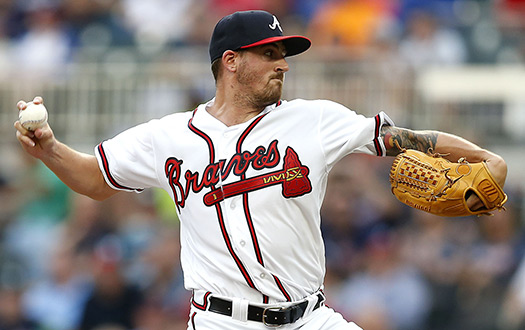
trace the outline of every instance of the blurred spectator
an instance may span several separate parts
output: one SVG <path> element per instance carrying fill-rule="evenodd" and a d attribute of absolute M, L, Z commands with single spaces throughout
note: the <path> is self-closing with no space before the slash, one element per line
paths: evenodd
<path fill-rule="evenodd" d="M 291 4 L 290 9 L 291 14 L 298 15 L 301 19 L 305 27 L 315 15 L 319 9 L 320 6 L 324 3 L 331 0 L 290 0 Z"/>
<path fill-rule="evenodd" d="M 27 285 L 28 276 L 25 276 L 27 270 L 23 268 L 21 264 L 15 260 L 11 260 L 2 255 L 2 251 L 0 248 L 0 330 L 41 330 L 40 325 L 26 316 L 23 311 L 22 302 L 22 296 Z"/>
<path fill-rule="evenodd" d="M 504 290 L 516 267 L 521 242 L 519 238 L 516 215 L 509 205 L 508 212 L 497 212 L 491 217 L 482 217 L 475 220 L 470 218 L 458 219 L 448 219 L 413 210 L 413 223 L 404 229 L 405 243 L 403 249 L 403 258 L 421 270 L 431 285 L 433 296 L 432 308 L 427 324 L 428 329 L 465 329 L 488 330 L 496 328 L 497 314 Z"/>
<path fill-rule="evenodd" d="M 28 288 L 23 296 L 23 302 L 25 314 L 36 321 L 46 329 L 61 330 L 69 330 L 78 328 L 81 308 L 83 304 L 87 294 L 88 283 L 85 275 L 78 272 L 76 257 L 68 247 L 63 246 L 61 241 L 58 241 L 47 273 L 30 287 Z"/>
<path fill-rule="evenodd" d="M 18 200 L 16 190 L 13 186 L 13 183 L 5 176 L 0 171 L 0 233 L 3 232 L 4 228 L 16 212 L 16 205 Z"/>
<path fill-rule="evenodd" d="M 120 0 L 105 0 L 101 1 L 83 0 L 62 0 L 62 14 L 67 30 L 71 37 L 73 46 L 75 47 L 73 60 L 77 61 L 84 60 L 101 60 L 106 53 L 111 51 L 111 47 L 131 46 L 133 42 L 132 32 L 126 28 L 119 8 Z M 82 55 L 86 56 L 87 53 L 92 57 L 82 58 Z"/>
<path fill-rule="evenodd" d="M 61 236 L 63 246 L 73 249 L 75 253 L 86 258 L 91 257 L 91 253 L 93 248 L 99 240 L 107 234 L 116 232 L 116 226 L 114 218 L 111 213 L 106 211 L 107 203 L 102 203 L 79 194 L 74 194 L 70 200 L 71 211 L 66 223 L 64 225 L 63 232 Z"/>
<path fill-rule="evenodd" d="M 60 16 L 59 9 L 59 2 L 55 0 L 43 0 L 41 1 L 31 0 L 21 2 L 22 9 L 24 10 L 24 22 L 26 29 L 22 35 L 13 40 L 11 60 L 12 64 L 16 69 L 17 74 L 31 75 L 31 81 L 36 82 L 41 82 L 56 78 L 62 73 L 65 64 L 68 63 L 71 53 L 71 41 L 66 31 Z"/>
<path fill-rule="evenodd" d="M 321 212 L 322 220 L 321 226 L 325 240 L 325 251 L 327 267 L 330 271 L 330 274 L 334 280 L 338 277 L 344 278 L 358 267 L 359 261 L 359 246 L 358 238 L 360 234 L 360 227 L 356 218 L 359 211 L 356 209 L 357 205 L 352 201 L 356 201 L 358 197 L 358 187 L 355 168 L 354 164 L 354 160 L 349 157 L 340 161 L 340 163 L 333 168 L 330 175 L 328 185 L 332 188 L 327 191 Z"/>
<path fill-rule="evenodd" d="M 10 1 L 0 1 L 0 81 L 8 78 L 9 66 L 10 66 L 8 54 L 9 41 L 6 29 L 7 29 L 8 14 L 11 5 Z"/>
<path fill-rule="evenodd" d="M 59 233 L 59 226 L 65 219 L 69 210 L 69 200 L 71 191 L 44 165 L 39 161 L 25 157 L 26 163 L 20 169 L 19 175 L 16 179 L 17 213 L 6 227 L 4 240 L 6 250 L 24 260 L 30 266 L 29 273 L 36 277 L 41 276 L 48 262 L 52 245 Z"/>
<path fill-rule="evenodd" d="M 81 313 L 82 314 L 79 327 L 80 330 L 94 330 L 100 327 L 117 326 L 127 329 L 131 329 L 135 328 L 138 314 L 143 301 L 143 297 L 142 293 L 136 286 L 132 285 L 125 279 L 122 261 L 123 253 L 121 243 L 116 235 L 106 235 L 95 247 L 92 257 L 92 272 L 94 283 L 92 290 L 88 297 Z"/>
<path fill-rule="evenodd" d="M 520 242 L 516 231 L 517 220 L 510 204 L 507 212 L 496 212 L 492 217 L 480 217 L 476 222 L 479 227 L 479 237 L 470 245 L 463 271 L 459 279 L 460 290 L 458 295 L 461 318 L 457 323 L 460 327 L 468 329 L 491 330 L 497 328 L 496 320 L 506 287 L 518 264 L 517 253 Z"/>
<path fill-rule="evenodd" d="M 381 0 L 368 1 L 362 0 L 331 0 L 323 3 L 315 14 L 310 23 L 307 34 L 311 38 L 313 43 L 318 47 L 323 46 L 335 46 L 352 47 L 351 53 L 346 55 L 360 56 L 362 52 L 370 45 L 384 22 L 390 20 L 392 15 L 392 9 L 390 6 L 390 2 Z"/>
<path fill-rule="evenodd" d="M 70 209 L 69 202 L 71 195 L 71 190 L 57 178 L 55 174 L 40 162 L 24 156 L 27 166 L 27 168 L 20 172 L 21 177 L 17 178 L 17 183 L 19 192 L 25 194 L 17 217 L 23 220 L 35 219 L 39 219 L 43 222 L 56 223 L 62 223 L 68 215 Z"/>
<path fill-rule="evenodd" d="M 122 13 L 122 17 L 125 24 L 132 32 L 138 45 L 144 44 L 161 49 L 169 44 L 184 44 L 189 35 L 192 28 L 196 23 L 194 20 L 194 8 L 199 1 L 185 0 L 151 0 L 147 1 L 137 0 L 121 0 Z"/>
<path fill-rule="evenodd" d="M 525 326 L 525 259 L 523 259 L 517 271 L 514 275 L 510 284 L 506 291 L 506 295 L 502 306 L 498 320 L 498 329 L 507 330 L 514 330 L 523 329 Z"/>
<path fill-rule="evenodd" d="M 344 315 L 358 323 L 363 329 L 376 330 L 403 330 L 422 329 L 424 325 L 429 312 L 432 299 L 428 285 L 419 270 L 404 261 L 400 252 L 400 241 L 395 232 L 378 226 L 370 236 L 366 244 L 363 257 L 364 269 L 353 274 L 346 280 L 341 289 L 335 307 Z"/>
<path fill-rule="evenodd" d="M 408 18 L 406 34 L 401 41 L 399 47 L 401 58 L 409 64 L 415 70 L 421 69 L 430 66 L 457 65 L 463 63 L 467 60 L 467 49 L 461 36 L 455 31 L 444 27 L 432 13 L 423 11 L 414 11 Z"/>
<path fill-rule="evenodd" d="M 341 160 L 331 171 L 328 184 L 329 188 L 326 193 L 321 214 L 322 219 L 321 227 L 324 237 L 327 271 L 325 282 L 328 302 L 330 306 L 332 297 L 337 297 L 343 281 L 357 271 L 365 263 L 363 249 L 369 233 L 379 224 L 389 227 L 396 227 L 400 216 L 400 205 L 383 185 L 386 181 L 381 182 L 381 171 L 387 172 L 382 166 L 386 164 L 380 159 L 365 156 L 349 156 Z M 362 187 L 369 187 L 363 190 Z"/>
<path fill-rule="evenodd" d="M 493 17 L 488 18 L 494 21 L 493 27 L 495 28 L 496 34 L 501 33 L 501 43 L 497 49 L 498 55 L 496 59 L 498 63 L 525 64 L 525 0 L 498 0 L 493 2 Z"/>
<path fill-rule="evenodd" d="M 466 246 L 476 238 L 475 228 L 471 222 L 458 221 L 448 222 L 441 217 L 419 211 L 412 211 L 413 222 L 403 230 L 403 242 L 402 251 L 403 259 L 417 268 L 430 283 L 433 294 L 433 300 L 428 322 L 432 329 L 452 329 L 456 319 L 458 308 L 457 294 L 459 277 L 463 270 L 463 266 L 466 260 Z"/>
<path fill-rule="evenodd" d="M 458 5 L 464 0 L 427 0 L 423 1 L 419 0 L 396 0 L 396 15 L 403 26 L 405 26 L 414 12 L 425 12 L 432 13 L 435 18 L 447 26 L 454 26 L 458 24 L 457 9 Z"/>
<path fill-rule="evenodd" d="M 11 288 L 0 288 L 0 330 L 41 330 L 40 326 L 35 322 L 25 317 L 22 310 L 21 303 L 22 290 Z"/>
<path fill-rule="evenodd" d="M 189 308 L 187 302 L 191 297 L 191 293 L 184 288 L 182 270 L 180 266 L 180 246 L 178 235 L 178 226 L 162 226 L 158 228 L 157 239 L 143 253 L 141 257 L 140 269 L 142 270 L 141 285 L 145 294 L 145 304 L 141 312 L 139 320 L 139 327 L 150 330 L 175 330 L 185 328 L 187 323 L 189 312 Z"/>
<path fill-rule="evenodd" d="M 70 25 L 77 27 L 84 27 L 89 24 L 95 22 L 107 22 L 109 16 L 114 14 L 115 7 L 121 0 L 105 0 L 101 1 L 81 0 L 62 0 L 62 10 L 64 14 L 64 18 L 68 23 Z"/>
<path fill-rule="evenodd" d="M 505 30 L 511 30 L 508 32 L 517 31 L 523 31 L 525 28 L 525 0 L 498 0 L 494 1 L 495 13 L 495 17 L 496 21 L 501 28 Z"/>
<path fill-rule="evenodd" d="M 504 294 L 503 301 L 497 305 L 501 307 L 498 317 L 498 325 L 497 329 L 506 330 L 516 330 L 525 328 L 525 256 L 522 251 L 524 242 L 523 237 L 520 237 L 521 249 L 517 250 L 522 253 L 518 254 L 519 258 L 517 262 L 517 267 L 513 272 L 509 274 L 511 276 L 508 283 L 504 286 L 500 288 L 500 292 Z M 512 234 L 515 238 L 519 235 L 523 235 L 523 230 L 518 231 L 515 227 Z M 516 222 L 513 222 L 516 227 L 518 219 L 514 218 Z M 511 209 L 512 213 L 514 214 L 515 209 Z"/>
<path fill-rule="evenodd" d="M 410 71 L 407 64 L 402 58 L 399 51 L 399 42 L 401 38 L 401 30 L 398 22 L 392 21 L 385 21 L 378 30 L 366 55 L 366 59 L 363 63 L 365 79 L 369 80 L 374 87 L 368 90 L 363 92 L 363 96 L 370 104 L 369 108 L 378 109 L 389 109 L 389 114 L 392 118 L 396 118 L 396 125 L 403 126 L 409 125 L 410 119 L 407 115 L 407 110 L 406 99 L 411 97 L 414 92 L 411 87 L 406 84 L 400 84 L 399 81 L 411 81 Z M 384 92 L 377 92 L 380 90 L 384 90 Z"/>
<path fill-rule="evenodd" d="M 218 18 L 228 15 L 236 11 L 255 10 L 265 9 L 264 7 L 266 0 L 210 0 L 208 6 L 213 9 Z"/>

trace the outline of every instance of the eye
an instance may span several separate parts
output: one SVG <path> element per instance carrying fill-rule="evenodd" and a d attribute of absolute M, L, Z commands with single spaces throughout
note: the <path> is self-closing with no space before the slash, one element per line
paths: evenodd
<path fill-rule="evenodd" d="M 264 54 L 265 56 L 272 57 L 274 53 L 273 50 L 269 49 L 265 51 Z"/>

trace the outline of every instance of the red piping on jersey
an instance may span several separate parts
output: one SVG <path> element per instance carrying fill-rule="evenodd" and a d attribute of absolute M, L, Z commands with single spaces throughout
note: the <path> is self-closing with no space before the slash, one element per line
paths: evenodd
<path fill-rule="evenodd" d="M 192 124 L 193 118 L 197 109 L 195 109 L 193 113 L 192 118 L 189 120 L 188 125 L 189 129 L 205 140 L 208 146 L 210 163 L 214 163 L 215 155 L 214 150 L 213 143 L 209 136 L 208 136 L 203 132 L 198 129 Z"/>
<path fill-rule="evenodd" d="M 224 221 L 219 203 L 215 204 L 215 205 L 219 223 L 221 230 L 222 235 L 227 247 L 230 254 L 234 260 L 242 274 L 246 282 L 250 287 L 260 291 L 256 288 L 254 283 L 245 267 L 233 249 Z M 188 125 L 189 129 L 199 136 L 205 140 L 208 146 L 210 159 L 210 164 L 215 163 L 215 155 L 213 143 L 209 136 L 208 136 L 197 128 L 192 124 L 193 117 L 197 109 L 194 110 L 192 118 L 189 120 Z M 214 185 L 210 188 L 215 189 Z"/>
<path fill-rule="evenodd" d="M 280 280 L 277 276 L 273 275 L 272 275 L 277 285 L 281 291 L 284 295 L 288 302 L 292 301 L 291 300 L 291 297 L 289 295 L 286 291 Z"/>
<path fill-rule="evenodd" d="M 232 257 L 235 261 L 239 269 L 243 275 L 248 285 L 252 288 L 256 289 L 255 285 L 241 261 L 234 251 L 225 225 L 220 204 L 216 204 L 216 209 L 222 234 L 225 241 Z"/>
<path fill-rule="evenodd" d="M 144 189 L 136 189 L 124 186 L 119 184 L 115 179 L 110 172 L 109 167 L 109 163 L 107 157 L 103 148 L 102 143 L 100 143 L 97 148 L 97 150 L 99 154 L 103 164 L 103 169 L 108 179 L 113 186 L 120 189 L 134 191 L 141 191 Z"/>
<path fill-rule="evenodd" d="M 197 313 L 195 312 L 194 312 L 191 317 L 191 321 L 193 329 L 195 330 L 196 328 L 195 324 L 195 320 L 194 320 Z"/>
<path fill-rule="evenodd" d="M 244 210 L 248 226 L 249 227 L 255 252 L 259 263 L 264 266 L 262 255 L 253 223 L 249 209 L 248 202 L 248 194 L 244 192 L 243 197 L 243 202 Z M 248 127 L 241 135 L 237 143 L 236 150 L 239 155 L 242 151 L 242 144 L 248 135 L 255 126 L 261 121 L 263 117 L 268 114 L 264 114 L 252 122 Z M 245 180 L 247 174 L 243 173 L 240 179 Z"/>
<path fill-rule="evenodd" d="M 193 306 L 194 306 L 198 309 L 203 310 L 203 311 L 207 309 L 208 299 L 208 298 L 211 293 L 212 292 L 206 292 L 203 299 L 204 300 L 202 305 L 201 305 L 196 302 L 195 301 L 193 295 L 192 296 L 192 302 Z"/>
<path fill-rule="evenodd" d="M 244 193 L 243 196 L 243 205 L 245 216 L 250 232 L 252 238 L 252 242 L 258 262 L 264 266 L 262 255 L 253 223 L 249 209 L 248 202 L 248 194 Z M 237 143 L 236 151 L 240 154 L 242 151 L 242 144 L 247 136 L 250 132 L 262 119 L 267 114 L 264 114 L 252 122 L 248 127 L 243 133 L 239 139 Z M 269 299 L 268 295 L 263 294 L 263 303 L 267 303 Z M 246 177 L 245 172 L 241 175 L 240 180 L 244 180 Z"/>
<path fill-rule="evenodd" d="M 248 194 L 244 192 L 243 197 L 243 206 L 246 219 L 250 232 L 254 249 L 258 261 L 264 268 L 264 263 L 260 247 L 256 233 L 251 214 L 249 207 L 249 203 Z M 266 113 L 253 121 L 245 130 L 241 135 L 237 143 L 236 151 L 239 155 L 242 151 L 242 145 L 244 141 L 249 134 L 253 129 L 268 113 Z M 290 297 L 281 282 L 276 276 L 272 274 L 282 294 L 286 297 L 287 301 L 291 301 Z M 269 297 L 263 294 L 263 303 L 268 303 Z M 243 173 L 240 178 L 241 181 L 246 179 L 246 175 L 247 174 Z M 276 106 L 280 105 L 282 101 L 279 101 Z"/>
<path fill-rule="evenodd" d="M 376 151 L 376 154 L 379 156 L 383 156 L 383 151 L 379 140 L 380 136 L 380 132 L 381 122 L 380 116 L 379 114 L 374 117 L 375 121 L 375 129 L 374 140 L 373 140 Z"/>

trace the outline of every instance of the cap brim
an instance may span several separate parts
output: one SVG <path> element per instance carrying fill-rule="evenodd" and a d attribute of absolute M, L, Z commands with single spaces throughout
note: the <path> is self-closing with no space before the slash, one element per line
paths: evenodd
<path fill-rule="evenodd" d="M 286 56 L 290 56 L 297 55 L 305 51 L 310 48 L 311 42 L 308 38 L 301 36 L 278 36 L 276 37 L 272 37 L 264 39 L 248 45 L 242 46 L 241 49 L 249 48 L 271 43 L 282 41 L 286 49 Z"/>

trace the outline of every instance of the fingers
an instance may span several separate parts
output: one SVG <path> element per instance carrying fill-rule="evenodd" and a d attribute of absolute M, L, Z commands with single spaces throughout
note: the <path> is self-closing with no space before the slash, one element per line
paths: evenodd
<path fill-rule="evenodd" d="M 470 194 L 467 198 L 467 207 L 473 212 L 481 210 L 486 207 L 478 196 L 474 194 Z"/>
<path fill-rule="evenodd" d="M 26 152 L 35 157 L 40 158 L 43 154 L 43 150 L 52 145 L 53 139 L 53 134 L 51 129 L 47 123 L 42 127 L 38 128 L 34 131 L 31 131 L 25 128 L 21 125 L 20 121 L 16 121 L 14 124 L 16 131 L 16 137 Z M 19 111 L 25 110 L 30 103 L 38 104 L 43 104 L 43 98 L 37 95 L 31 102 L 27 102 L 23 100 L 17 101 L 17 107 Z M 41 148 L 34 148 L 38 145 Z"/>
<path fill-rule="evenodd" d="M 19 141 L 19 142 L 28 147 L 35 147 L 36 143 L 32 140 L 32 138 L 27 135 L 22 134 L 20 131 L 16 131 L 16 136 Z"/>
<path fill-rule="evenodd" d="M 36 96 L 33 100 L 32 102 L 35 104 L 39 104 L 43 103 L 43 98 L 40 96 Z"/>
<path fill-rule="evenodd" d="M 16 121 L 14 125 L 15 128 L 17 129 L 16 134 L 17 139 L 26 146 L 29 147 L 34 147 L 36 144 L 34 140 L 32 139 L 35 137 L 35 133 L 24 128 L 19 121 Z"/>
<path fill-rule="evenodd" d="M 22 100 L 18 101 L 17 106 L 17 107 L 19 110 L 23 110 L 27 107 L 27 103 L 25 101 Z"/>
<path fill-rule="evenodd" d="M 24 110 L 27 106 L 28 102 L 24 101 L 25 100 L 21 100 L 17 102 L 17 108 L 20 110 Z M 42 104 L 43 102 L 43 98 L 40 96 L 36 96 L 31 102 L 35 104 Z"/>
<path fill-rule="evenodd" d="M 22 126 L 20 122 L 18 121 L 17 120 L 14 124 L 14 126 L 20 134 L 25 135 L 23 136 L 28 136 L 31 138 L 33 138 L 35 136 L 33 131 L 28 130 Z"/>
<path fill-rule="evenodd" d="M 35 142 L 33 140 L 35 136 L 39 139 L 45 134 L 37 129 L 35 132 L 28 130 L 21 125 L 19 121 L 14 122 L 14 126 L 17 130 L 17 137 L 19 141 L 31 147 L 35 146 Z M 23 100 L 17 101 L 17 107 L 19 111 L 25 110 L 29 103 Z M 42 104 L 44 99 L 40 96 L 36 96 L 31 102 L 35 104 Z"/>

